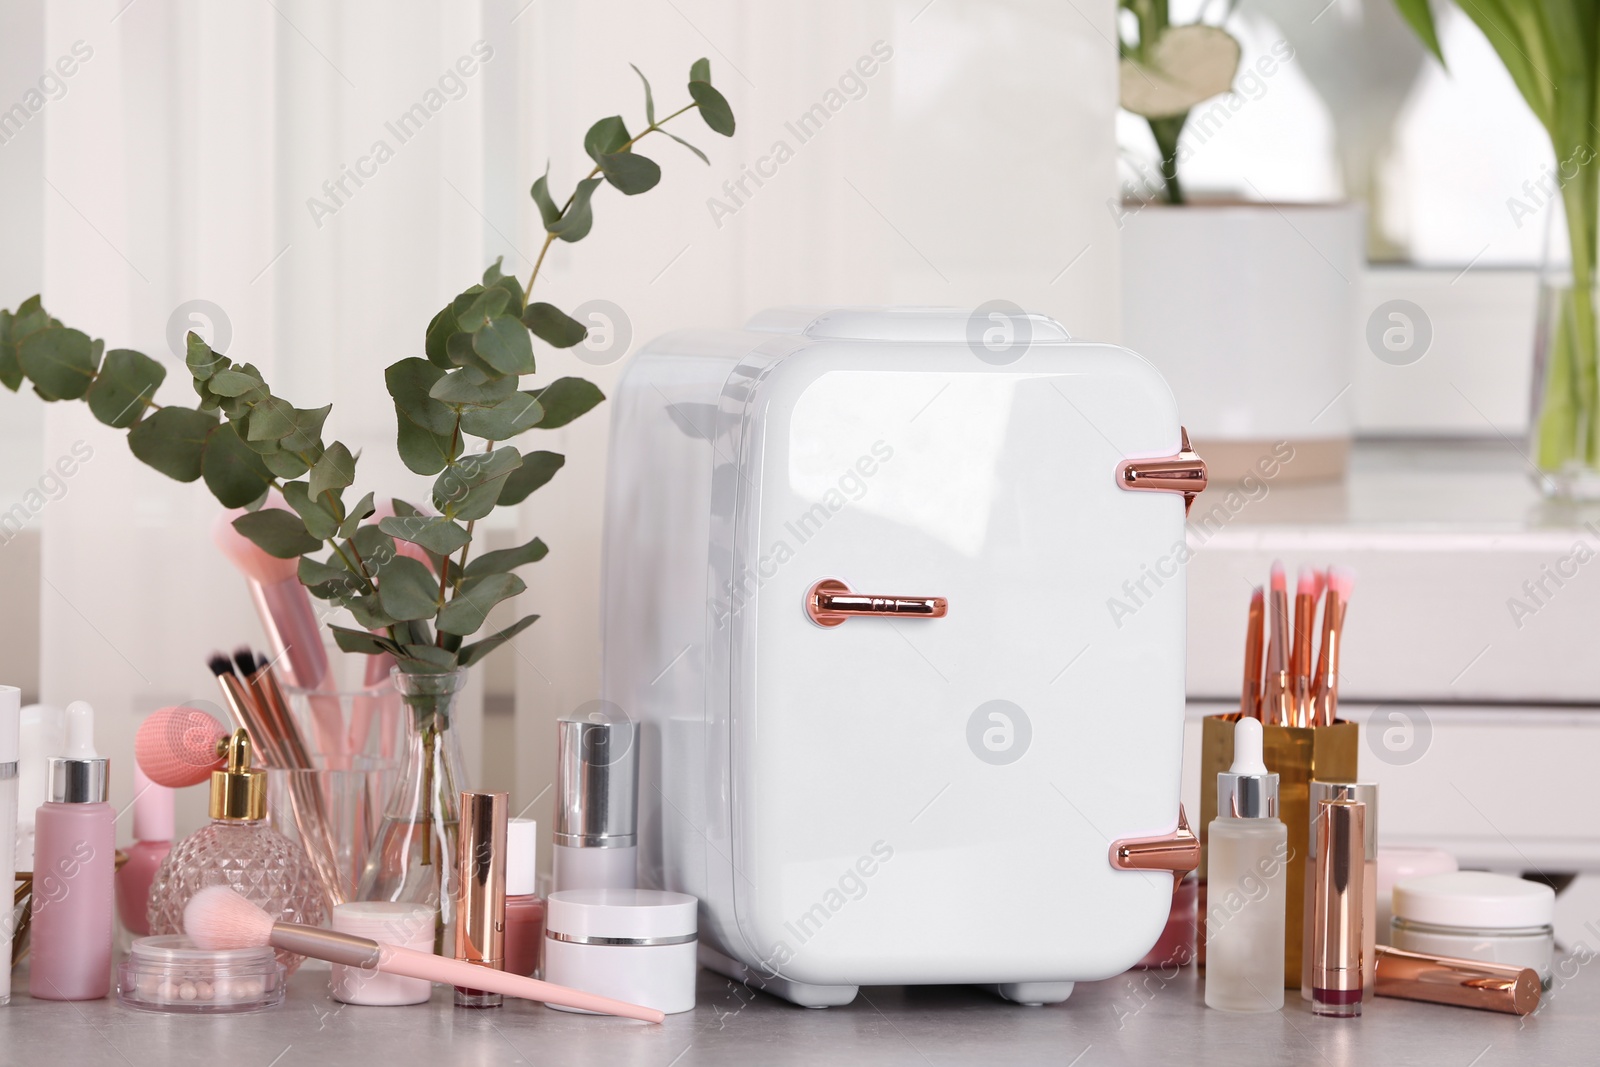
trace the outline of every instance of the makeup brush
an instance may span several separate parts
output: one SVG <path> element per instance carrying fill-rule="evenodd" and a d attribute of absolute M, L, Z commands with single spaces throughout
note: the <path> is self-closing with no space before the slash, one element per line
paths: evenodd
<path fill-rule="evenodd" d="M 1268 609 L 1270 624 L 1268 639 L 1263 720 L 1267 725 L 1294 726 L 1289 664 L 1290 644 L 1290 621 L 1285 569 L 1281 560 L 1274 560 L 1271 569 Z"/>
<path fill-rule="evenodd" d="M 218 885 L 199 890 L 184 907 L 184 931 L 200 948 L 212 951 L 266 946 L 342 965 L 481 990 L 599 1013 L 658 1023 L 664 1020 L 663 1012 L 470 963 L 381 942 L 294 923 L 274 922 L 271 916 L 231 887 Z"/>
<path fill-rule="evenodd" d="M 247 683 L 251 694 L 268 729 L 272 735 L 281 766 L 291 769 L 311 769 L 315 766 L 305 744 L 301 730 L 266 658 L 245 645 L 234 652 L 233 661 Z M 330 768 L 339 769 L 337 765 L 330 763 Z"/>
<path fill-rule="evenodd" d="M 225 653 L 215 652 L 207 659 L 208 667 L 217 679 L 224 703 L 236 729 L 246 729 L 253 744 L 268 766 L 282 766 L 269 725 L 246 685 L 235 672 L 235 664 Z"/>
<path fill-rule="evenodd" d="M 309 690 L 319 689 L 328 681 L 329 664 L 322 640 L 321 629 L 309 595 L 297 578 L 298 561 L 271 556 L 233 528 L 232 521 L 244 512 L 238 510 L 223 512 L 213 524 L 213 542 L 247 578 L 253 599 L 275 661 L 286 663 L 295 686 Z M 312 701 L 313 727 L 319 752 L 335 756 L 343 751 L 343 725 L 336 700 Z"/>
<path fill-rule="evenodd" d="M 1294 624 L 1290 663 L 1295 721 L 1295 726 L 1306 727 L 1312 725 L 1310 714 L 1310 689 L 1311 685 L 1313 636 L 1317 599 L 1317 572 L 1311 568 L 1301 568 L 1298 575 L 1294 609 Z"/>
<path fill-rule="evenodd" d="M 1264 596 L 1262 588 L 1258 586 L 1253 589 L 1248 614 L 1244 669 L 1241 697 L 1240 713 L 1259 720 L 1262 716 L 1262 693 L 1261 689 L 1264 616 Z"/>
<path fill-rule="evenodd" d="M 145 719 L 136 732 L 134 751 L 136 760 L 146 777 L 158 785 L 170 788 L 182 788 L 205 782 L 212 772 L 225 766 L 229 731 L 211 715 L 194 708 L 176 706 L 159 709 Z"/>
<path fill-rule="evenodd" d="M 1313 725 L 1330 725 L 1336 720 L 1338 695 L 1338 675 L 1342 641 L 1342 632 L 1355 577 L 1354 571 L 1347 567 L 1336 566 L 1328 568 L 1328 588 L 1323 610 L 1323 619 L 1319 657 L 1312 682 L 1310 704 Z"/>

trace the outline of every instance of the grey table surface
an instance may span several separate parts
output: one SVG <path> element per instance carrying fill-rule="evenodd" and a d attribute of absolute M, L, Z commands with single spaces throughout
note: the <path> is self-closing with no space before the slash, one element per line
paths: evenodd
<path fill-rule="evenodd" d="M 0 1008 L 0 1064 L 143 1065 L 270 1067 L 303 1064 L 397 1067 L 402 1064 L 618 1064 L 663 1067 L 716 1064 L 1054 1064 L 1088 1067 L 1112 1064 L 1246 1064 L 1405 1065 L 1593 1064 L 1600 1061 L 1600 969 L 1586 950 L 1558 962 L 1556 984 L 1535 1014 L 1525 1018 L 1379 998 L 1355 1020 L 1319 1019 L 1292 990 L 1279 1014 L 1233 1015 L 1205 1009 L 1201 982 L 1190 967 L 1177 972 L 1133 972 L 1101 982 L 1080 984 L 1067 1003 L 1039 1009 L 1009 1005 L 971 987 L 866 988 L 850 1006 L 806 1011 L 702 971 L 696 1009 L 657 1026 L 556 1012 L 526 1001 L 488 1010 L 455 1009 L 448 988 L 438 986 L 430 1004 L 398 1008 L 343 1006 L 326 996 L 327 969 L 310 963 L 293 977 L 288 999 L 276 1010 L 248 1015 L 196 1017 L 134 1011 L 110 1000 L 64 1003 L 31 1000 L 22 973 L 10 1007 Z"/>

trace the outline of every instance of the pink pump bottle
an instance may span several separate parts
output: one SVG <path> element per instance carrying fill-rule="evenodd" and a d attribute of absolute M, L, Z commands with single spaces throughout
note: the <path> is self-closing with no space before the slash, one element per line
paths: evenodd
<path fill-rule="evenodd" d="M 104 998 L 109 992 L 113 931 L 114 827 L 116 814 L 107 802 L 108 760 L 97 757 L 52 757 L 49 762 L 49 799 L 37 810 L 34 876 L 31 904 L 32 947 L 29 992 L 35 999 L 84 1000 Z"/>
<path fill-rule="evenodd" d="M 174 790 L 152 783 L 135 763 L 134 775 L 133 832 L 134 842 L 128 853 L 128 861 L 116 872 L 115 881 L 118 914 L 124 928 L 136 938 L 149 934 L 148 907 L 151 885 L 163 861 L 172 847 L 175 823 Z"/>

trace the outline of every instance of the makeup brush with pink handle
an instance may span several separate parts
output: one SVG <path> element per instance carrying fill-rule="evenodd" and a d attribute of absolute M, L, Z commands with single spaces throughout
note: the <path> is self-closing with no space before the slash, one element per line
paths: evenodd
<path fill-rule="evenodd" d="M 237 531 L 231 524 L 244 510 L 224 511 L 213 524 L 213 542 L 248 579 L 252 597 L 268 640 L 273 663 L 286 665 L 295 686 L 309 690 L 323 688 L 328 679 L 329 667 L 317 616 L 309 595 L 297 578 L 297 560 L 274 558 Z M 337 766 L 345 751 L 343 724 L 337 698 L 311 700 L 314 733 L 318 751 L 332 761 L 329 766 Z"/>
<path fill-rule="evenodd" d="M 202 889 L 191 898 L 184 910 L 184 931 L 200 948 L 212 951 L 267 946 L 334 963 L 452 985 L 654 1023 L 663 1022 L 664 1012 L 462 961 L 311 926 L 273 921 L 271 916 L 231 887 L 218 885 Z"/>

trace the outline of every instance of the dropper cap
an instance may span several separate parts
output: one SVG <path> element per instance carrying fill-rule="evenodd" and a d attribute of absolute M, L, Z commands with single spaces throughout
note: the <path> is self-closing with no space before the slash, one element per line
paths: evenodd
<path fill-rule="evenodd" d="M 1263 760 L 1263 729 L 1260 720 L 1246 716 L 1235 723 L 1233 764 L 1227 772 L 1219 773 L 1217 781 L 1219 815 L 1235 818 L 1278 818 L 1279 775 L 1268 772 Z"/>
<path fill-rule="evenodd" d="M 266 773 L 251 768 L 252 752 L 250 740 L 245 730 L 239 729 L 229 738 L 226 768 L 212 772 L 209 814 L 213 820 L 239 820 L 258 821 L 266 817 Z"/>
<path fill-rule="evenodd" d="M 62 755 L 79 760 L 100 758 L 94 746 L 94 709 L 88 702 L 79 700 L 69 704 L 66 709 L 66 748 Z"/>

